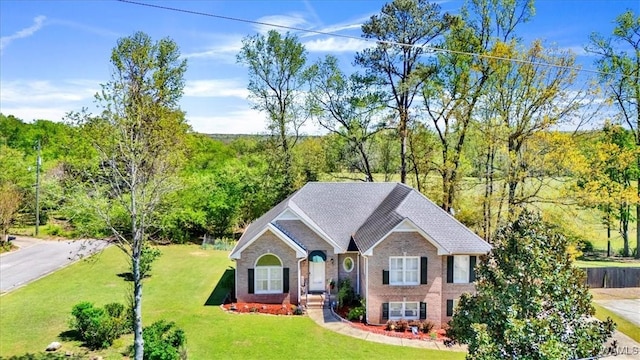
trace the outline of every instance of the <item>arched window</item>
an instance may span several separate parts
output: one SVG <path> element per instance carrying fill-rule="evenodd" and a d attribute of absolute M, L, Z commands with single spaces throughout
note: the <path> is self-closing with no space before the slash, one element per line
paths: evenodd
<path fill-rule="evenodd" d="M 272 254 L 266 254 L 259 258 L 256 263 L 255 270 L 255 293 L 258 294 L 283 293 L 283 270 L 282 263 L 278 257 Z"/>

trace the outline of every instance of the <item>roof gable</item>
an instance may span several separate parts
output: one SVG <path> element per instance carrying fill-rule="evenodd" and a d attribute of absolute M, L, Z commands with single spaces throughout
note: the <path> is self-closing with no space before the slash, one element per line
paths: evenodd
<path fill-rule="evenodd" d="M 252 238 L 245 242 L 242 247 L 238 247 L 239 242 L 228 257 L 234 259 L 240 259 L 242 251 L 254 242 L 261 236 L 268 231 L 272 232 L 272 233 L 290 247 L 296 252 L 296 257 L 301 258 L 306 257 L 306 249 L 286 234 L 273 224 L 269 224 L 266 226 Z"/>
<path fill-rule="evenodd" d="M 438 242 L 433 239 L 428 235 L 421 229 L 414 224 L 410 219 L 406 218 L 403 220 L 392 229 L 383 236 L 374 244 L 362 254 L 366 256 L 371 256 L 376 246 L 384 241 L 387 237 L 393 233 L 398 232 L 416 232 L 420 234 L 423 238 L 435 247 L 436 247 L 438 255 L 445 255 L 449 253 Z"/>
<path fill-rule="evenodd" d="M 310 182 L 270 210 L 251 224 L 239 240 L 230 257 L 239 258 L 240 252 L 268 226 L 272 227 L 280 232 L 298 247 L 305 249 L 304 239 L 294 239 L 277 226 L 276 220 L 300 220 L 332 246 L 337 254 L 357 249 L 363 253 L 369 253 L 372 248 L 392 231 L 404 231 L 403 226 L 414 226 L 429 241 L 437 245 L 440 254 L 484 254 L 491 250 L 491 246 L 454 218 L 424 196 L 409 186 L 397 183 L 324 183 Z"/>

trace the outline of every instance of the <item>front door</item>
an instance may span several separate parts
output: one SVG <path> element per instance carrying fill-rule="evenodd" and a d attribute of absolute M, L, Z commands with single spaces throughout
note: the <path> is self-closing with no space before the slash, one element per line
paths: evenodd
<path fill-rule="evenodd" d="M 325 261 L 310 261 L 309 264 L 309 291 L 325 291 Z"/>

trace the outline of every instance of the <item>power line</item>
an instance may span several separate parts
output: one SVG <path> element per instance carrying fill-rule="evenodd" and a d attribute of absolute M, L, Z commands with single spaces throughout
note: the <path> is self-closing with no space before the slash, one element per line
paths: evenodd
<path fill-rule="evenodd" d="M 394 41 L 363 38 L 355 36 L 302 28 L 246 19 L 203 12 L 166 6 L 146 3 L 130 0 L 115 0 L 119 2 L 177 12 L 214 18 L 245 23 L 272 27 L 314 34 L 362 41 L 379 43 L 396 46 L 400 46 L 420 48 L 435 52 L 439 52 L 470 56 L 494 60 L 506 61 L 537 66 L 544 66 L 597 74 L 602 75 L 618 75 L 615 73 L 607 72 L 590 69 L 585 69 L 573 66 L 563 65 L 519 59 L 469 52 L 439 48 L 433 46 L 409 44 Z M 628 75 L 628 77 L 637 79 L 638 76 Z"/>

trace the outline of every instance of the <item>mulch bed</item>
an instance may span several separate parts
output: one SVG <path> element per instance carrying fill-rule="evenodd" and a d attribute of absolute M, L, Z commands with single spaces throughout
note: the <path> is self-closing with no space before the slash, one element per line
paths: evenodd
<path fill-rule="evenodd" d="M 446 335 L 446 330 L 442 329 L 430 331 L 432 333 L 426 333 L 420 332 L 416 335 L 413 334 L 410 328 L 404 331 L 392 331 L 386 330 L 386 325 L 378 325 L 366 324 L 359 321 L 350 321 L 346 319 L 349 308 L 341 308 L 334 311 L 342 320 L 344 322 L 355 328 L 366 331 L 387 336 L 406 339 L 438 341 L 441 342 L 448 339 Z M 432 334 L 436 334 L 434 338 Z"/>
<path fill-rule="evenodd" d="M 273 304 L 251 303 L 232 303 L 221 305 L 225 310 L 240 313 L 255 313 L 275 315 L 293 315 L 296 308 L 296 305 L 284 304 Z"/>

